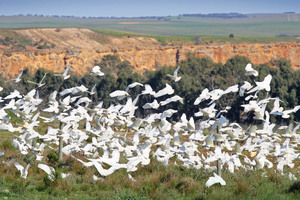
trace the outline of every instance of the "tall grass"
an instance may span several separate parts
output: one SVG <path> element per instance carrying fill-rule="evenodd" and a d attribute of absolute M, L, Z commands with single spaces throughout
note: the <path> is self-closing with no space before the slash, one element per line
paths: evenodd
<path fill-rule="evenodd" d="M 28 198 L 39 199 L 108 199 L 299 199 L 300 195 L 300 191 L 293 192 L 289 193 L 288 190 L 294 181 L 289 180 L 287 176 L 284 176 L 274 173 L 272 169 L 267 171 L 263 176 L 261 171 L 247 171 L 241 170 L 234 174 L 224 171 L 221 176 L 228 182 L 226 186 L 215 185 L 209 188 L 205 187 L 205 183 L 211 174 L 211 172 L 191 168 L 187 168 L 171 163 L 168 167 L 154 160 L 147 166 L 140 166 L 138 171 L 130 173 L 135 181 L 130 180 L 125 169 L 119 170 L 110 176 L 106 177 L 104 181 L 94 181 L 91 176 L 98 173 L 94 168 L 85 168 L 71 157 L 67 157 L 64 163 L 59 164 L 47 163 L 56 167 L 56 180 L 53 182 L 49 180 L 44 172 L 33 166 L 29 169 L 29 175 L 26 180 L 19 178 L 19 172 L 12 166 L 8 166 L 1 164 L 0 173 L 0 199 L 8 198 L 11 199 L 30 199 Z M 66 170 L 71 171 L 71 175 L 65 179 L 60 178 L 60 173 Z"/>

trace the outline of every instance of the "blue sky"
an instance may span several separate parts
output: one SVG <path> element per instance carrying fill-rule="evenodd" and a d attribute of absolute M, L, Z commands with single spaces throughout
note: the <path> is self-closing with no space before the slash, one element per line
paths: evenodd
<path fill-rule="evenodd" d="M 0 15 L 34 14 L 51 15 L 67 15 L 93 17 L 127 17 L 150 16 L 163 16 L 172 15 L 200 13 L 204 14 L 211 13 L 222 13 L 237 12 L 246 14 L 247 13 L 272 13 L 293 12 L 300 13 L 300 0 L 145 0 L 147 1 L 141 0 L 0 0 Z"/>

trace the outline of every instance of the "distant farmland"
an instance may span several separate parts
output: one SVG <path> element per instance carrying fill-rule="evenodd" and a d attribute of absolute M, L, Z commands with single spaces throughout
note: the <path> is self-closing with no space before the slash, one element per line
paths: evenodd
<path fill-rule="evenodd" d="M 102 30 L 108 30 L 135 33 L 157 35 L 166 35 L 170 36 L 179 35 L 194 35 L 227 36 L 230 34 L 234 34 L 234 36 L 265 36 L 269 37 L 280 36 L 298 36 L 300 33 L 300 14 L 265 14 L 247 15 L 247 18 L 235 18 L 231 19 L 215 18 L 177 17 L 163 17 L 141 18 L 92 18 L 60 17 L 23 16 L 0 16 L 0 28 L 24 28 L 47 27 L 65 27 L 84 28 Z"/>

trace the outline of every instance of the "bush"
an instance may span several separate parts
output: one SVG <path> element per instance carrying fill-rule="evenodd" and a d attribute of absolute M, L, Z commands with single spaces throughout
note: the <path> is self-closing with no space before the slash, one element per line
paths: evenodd
<path fill-rule="evenodd" d="M 55 152 L 50 152 L 47 156 L 48 162 L 51 164 L 56 164 L 58 161 L 58 154 Z"/>

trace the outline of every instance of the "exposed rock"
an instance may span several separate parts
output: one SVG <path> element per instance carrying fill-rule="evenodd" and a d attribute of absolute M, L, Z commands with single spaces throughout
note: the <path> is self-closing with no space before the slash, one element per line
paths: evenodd
<path fill-rule="evenodd" d="M 215 62 L 225 63 L 230 58 L 237 55 L 245 56 L 254 64 L 271 63 L 277 59 L 284 58 L 291 61 L 292 68 L 300 68 L 300 43 L 283 43 L 261 44 L 244 43 L 236 44 L 217 44 L 213 43 L 209 44 L 194 45 L 190 44 L 166 46 L 161 46 L 159 42 L 152 38 L 132 37 L 109 38 L 104 35 L 106 43 L 96 42 L 102 38 L 92 41 L 91 36 L 96 37 L 94 32 L 84 29 L 61 29 L 60 33 L 52 29 L 31 29 L 29 30 L 17 30 L 19 34 L 34 37 L 36 41 L 43 39 L 55 44 L 57 46 L 53 49 L 33 50 L 30 52 L 0 52 L 0 62 L 1 64 L 0 73 L 5 77 L 11 78 L 17 76 L 22 69 L 27 68 L 31 71 L 35 71 L 39 68 L 43 68 L 57 72 L 63 72 L 65 65 L 71 64 L 75 67 L 71 70 L 76 74 L 88 73 L 93 66 L 95 61 L 100 61 L 106 55 L 111 54 L 118 55 L 121 59 L 129 62 L 138 72 L 142 72 L 146 70 L 156 70 L 155 66 L 176 65 L 176 53 L 179 49 L 179 61 L 185 59 L 187 53 L 191 52 L 200 57 L 206 56 L 210 58 Z"/>

